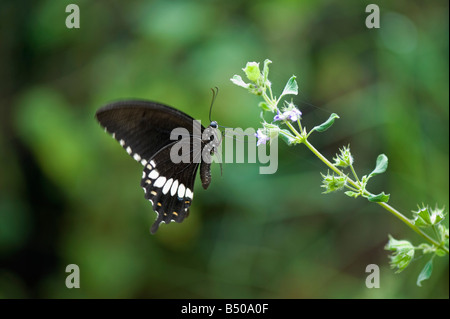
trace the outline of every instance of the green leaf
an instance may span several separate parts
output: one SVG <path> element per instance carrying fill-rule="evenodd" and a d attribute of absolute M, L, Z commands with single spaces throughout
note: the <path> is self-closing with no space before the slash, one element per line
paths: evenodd
<path fill-rule="evenodd" d="M 332 113 L 326 122 L 325 122 L 318 126 L 315 126 L 311 131 L 311 132 L 314 131 L 323 132 L 327 130 L 327 129 L 333 125 L 335 119 L 340 117 L 335 113 Z"/>
<path fill-rule="evenodd" d="M 279 133 L 281 137 L 286 143 L 286 144 L 290 146 L 291 145 L 298 143 L 298 140 L 294 137 L 292 135 L 289 131 L 285 129 L 281 129 L 279 132 Z"/>
<path fill-rule="evenodd" d="M 388 159 L 386 155 L 384 154 L 380 154 L 377 158 L 376 164 L 376 168 L 369 174 L 369 178 L 383 173 L 387 170 L 388 164 Z"/>
<path fill-rule="evenodd" d="M 267 111 L 272 111 L 270 107 L 266 104 L 268 103 L 262 102 L 261 101 L 258 105 L 262 110 Z"/>
<path fill-rule="evenodd" d="M 366 198 L 371 202 L 388 202 L 390 197 L 390 194 L 386 194 L 383 192 L 377 195 L 371 195 Z"/>
<path fill-rule="evenodd" d="M 437 248 L 435 252 L 437 256 L 442 257 L 446 256 L 447 254 L 443 249 Z"/>
<path fill-rule="evenodd" d="M 268 80 L 269 68 L 269 64 L 273 62 L 267 58 L 264 62 L 263 71 L 264 83 L 265 81 L 266 85 L 270 87 L 270 82 Z"/>
<path fill-rule="evenodd" d="M 431 258 L 422 270 L 417 279 L 417 286 L 421 287 L 422 285 L 421 286 L 422 281 L 426 280 L 430 278 L 433 270 L 433 258 Z"/>
<path fill-rule="evenodd" d="M 296 76 L 294 74 L 288 81 L 280 97 L 290 94 L 295 95 L 299 94 L 298 93 L 298 85 L 295 79 L 296 79 Z"/>
<path fill-rule="evenodd" d="M 242 79 L 241 76 L 237 75 L 234 75 L 230 80 L 236 85 L 246 88 L 249 88 L 250 84 L 249 83 L 245 83 Z"/>

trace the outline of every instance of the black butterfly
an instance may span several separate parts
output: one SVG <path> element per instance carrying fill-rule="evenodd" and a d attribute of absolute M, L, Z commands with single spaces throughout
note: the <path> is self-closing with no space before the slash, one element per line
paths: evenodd
<path fill-rule="evenodd" d="M 168 106 L 154 102 L 137 100 L 135 101 L 123 101 L 109 104 L 99 109 L 96 113 L 96 117 L 101 126 L 114 137 L 127 152 L 131 156 L 144 166 L 141 185 L 145 193 L 145 198 L 151 202 L 154 210 L 157 214 L 157 218 L 150 230 L 152 234 L 156 232 L 161 222 L 168 223 L 172 221 L 181 222 L 188 216 L 193 197 L 194 182 L 197 170 L 200 164 L 200 176 L 203 188 L 207 189 L 211 181 L 211 156 L 218 145 L 217 122 L 212 121 L 207 129 L 187 114 Z M 185 150 L 189 147 L 188 159 L 177 163 L 172 160 L 172 155 L 179 155 L 179 150 Z M 176 136 L 170 134 L 175 128 L 187 133 Z"/>

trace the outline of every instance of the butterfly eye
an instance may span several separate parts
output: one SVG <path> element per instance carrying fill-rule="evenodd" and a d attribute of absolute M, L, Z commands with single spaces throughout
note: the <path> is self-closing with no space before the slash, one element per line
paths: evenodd
<path fill-rule="evenodd" d="M 210 124 L 210 127 L 215 128 L 219 127 L 218 126 L 218 123 L 216 121 L 212 121 Z"/>

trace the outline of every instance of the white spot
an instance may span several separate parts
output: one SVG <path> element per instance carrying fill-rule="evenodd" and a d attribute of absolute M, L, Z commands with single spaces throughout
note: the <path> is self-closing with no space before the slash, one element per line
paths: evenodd
<path fill-rule="evenodd" d="M 140 161 L 141 159 L 140 155 L 136 153 L 133 155 L 133 157 L 136 161 Z"/>
<path fill-rule="evenodd" d="M 178 197 L 180 198 L 184 198 L 186 188 L 185 188 L 184 184 L 181 183 L 178 188 Z"/>
<path fill-rule="evenodd" d="M 112 137 L 115 138 L 115 133 L 112 133 Z"/>
<path fill-rule="evenodd" d="M 172 178 L 168 180 L 165 184 L 162 190 L 163 194 L 167 194 L 171 187 L 173 180 Z"/>
<path fill-rule="evenodd" d="M 142 178 L 143 180 L 146 176 L 146 175 L 145 171 L 143 171 Z"/>
<path fill-rule="evenodd" d="M 151 170 L 154 168 L 149 164 L 145 167 L 147 167 L 147 169 Z"/>
<path fill-rule="evenodd" d="M 165 183 L 166 181 L 166 177 L 162 176 L 161 176 L 155 181 L 154 186 L 155 187 L 161 188 Z"/>
<path fill-rule="evenodd" d="M 177 192 L 178 188 L 178 184 L 179 184 L 178 180 L 175 180 L 172 185 L 171 190 L 171 196 L 174 196 Z"/>
<path fill-rule="evenodd" d="M 143 159 L 142 161 L 141 159 L 141 163 L 144 167 L 147 163 L 147 160 Z"/>
<path fill-rule="evenodd" d="M 119 142 L 122 147 L 125 145 L 125 142 L 122 138 Z"/>
<path fill-rule="evenodd" d="M 153 202 L 150 198 L 149 200 L 153 206 Z"/>
<path fill-rule="evenodd" d="M 132 153 L 132 149 L 128 146 L 126 149 L 127 153 L 130 154 Z"/>
<path fill-rule="evenodd" d="M 159 174 L 159 172 L 155 169 L 153 170 L 149 173 L 149 178 L 154 179 L 158 178 Z"/>
<path fill-rule="evenodd" d="M 154 161 L 152 159 L 150 162 L 150 166 L 151 165 L 154 167 L 156 167 L 156 165 Z"/>
<path fill-rule="evenodd" d="M 147 194 L 147 189 L 145 188 L 143 188 L 145 194 L 146 192 Z"/>
<path fill-rule="evenodd" d="M 188 188 L 186 188 L 186 197 L 190 198 L 192 201 L 193 197 L 193 192 Z"/>

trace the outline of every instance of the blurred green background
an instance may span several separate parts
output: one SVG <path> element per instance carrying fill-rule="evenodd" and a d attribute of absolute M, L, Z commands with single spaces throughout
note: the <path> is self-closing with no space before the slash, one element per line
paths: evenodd
<path fill-rule="evenodd" d="M 162 225 L 154 237 L 148 231 L 156 216 L 140 188 L 141 169 L 94 120 L 95 110 L 111 101 L 128 98 L 150 99 L 171 105 L 207 123 L 212 86 L 221 88 L 212 117 L 221 124 L 234 127 L 259 127 L 259 99 L 228 81 L 250 61 L 272 60 L 270 77 L 277 95 L 291 75 L 296 74 L 301 93 L 293 100 L 303 112 L 305 125 L 309 128 L 326 120 L 332 111 L 341 117 L 329 131 L 311 137 L 312 144 L 331 159 L 341 146 L 351 144 L 357 171 L 365 175 L 373 169 L 377 155 L 384 152 L 390 159 L 388 172 L 373 179 L 370 191 L 391 193 L 391 204 L 408 216 L 420 203 L 449 206 L 449 154 L 448 1 L 377 1 L 381 11 L 381 29 L 368 29 L 365 25 L 367 1 L 49 1 L 1 1 L 0 6 L 0 298 L 449 298 L 448 257 L 436 259 L 433 276 L 419 288 L 415 280 L 427 260 L 419 260 L 397 275 L 388 266 L 388 253 L 383 249 L 389 234 L 420 244 L 421 238 L 378 205 L 339 194 L 322 195 L 320 173 L 327 168 L 303 146 L 289 147 L 280 143 L 278 172 L 273 175 L 259 175 L 259 164 L 224 164 L 222 177 L 218 165 L 213 166 L 213 182 L 206 192 L 197 180 L 195 198 L 189 218 L 181 224 Z M 81 29 L 66 29 L 66 7 L 70 2 L 80 5 Z M 367 264 L 379 264 L 381 271 L 380 289 L 368 289 L 365 285 Z M 77 264 L 81 272 L 81 289 L 66 289 L 66 265 Z"/>

